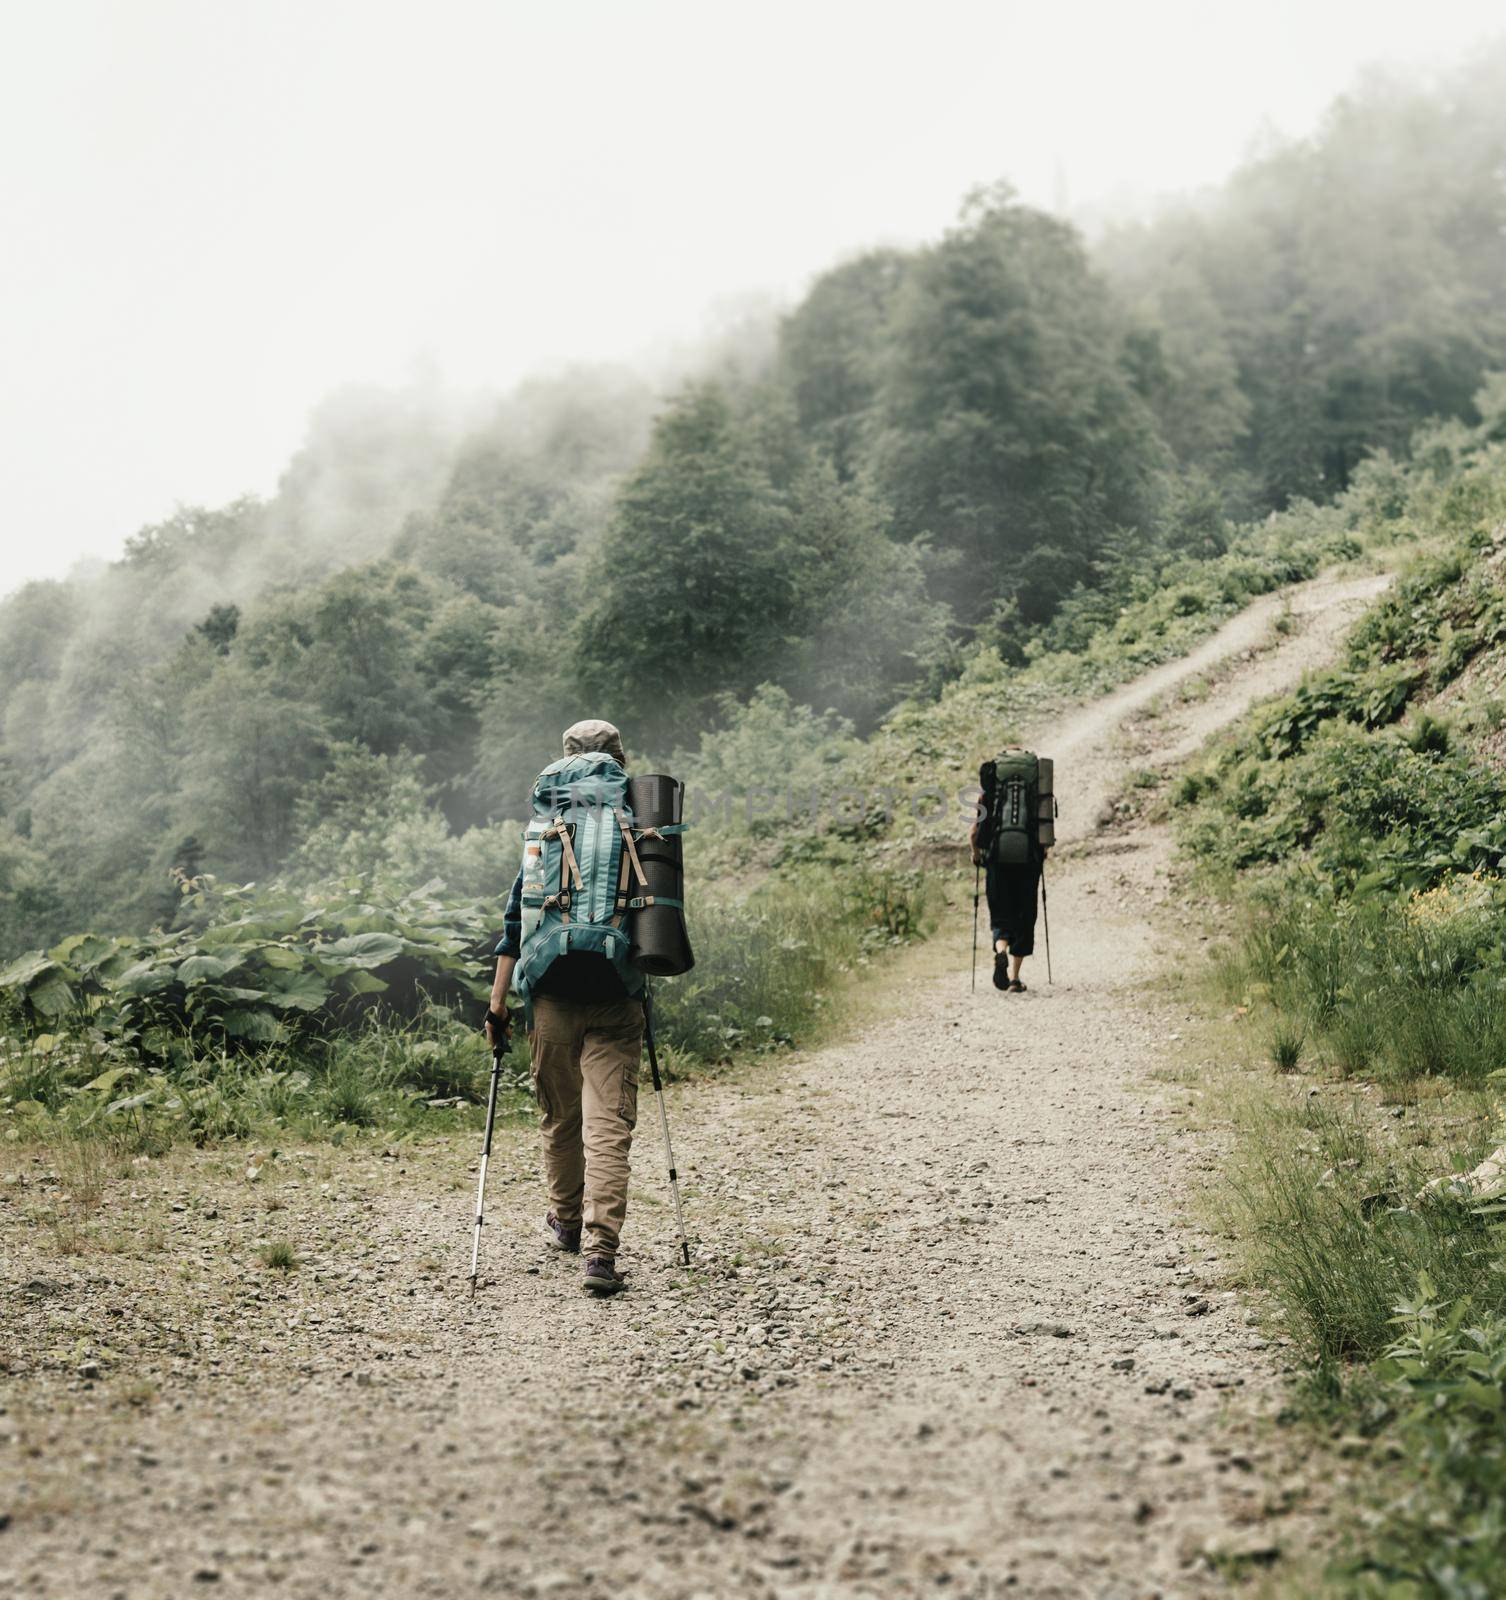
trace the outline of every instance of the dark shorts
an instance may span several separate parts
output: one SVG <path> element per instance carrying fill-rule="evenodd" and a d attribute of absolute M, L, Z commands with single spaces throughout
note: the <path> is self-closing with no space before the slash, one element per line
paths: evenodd
<path fill-rule="evenodd" d="M 1007 941 L 1011 955 L 1025 957 L 1033 954 L 1041 868 L 1038 860 L 1017 865 L 989 865 L 986 876 L 987 900 L 995 945 L 1001 939 Z"/>

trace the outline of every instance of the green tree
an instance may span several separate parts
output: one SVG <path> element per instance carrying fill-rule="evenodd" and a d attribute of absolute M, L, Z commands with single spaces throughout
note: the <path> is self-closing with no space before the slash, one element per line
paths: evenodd
<path fill-rule="evenodd" d="M 683 738 L 720 692 L 750 690 L 801 636 L 799 561 L 790 512 L 739 438 L 728 398 L 718 387 L 692 386 L 660 418 L 644 465 L 626 482 L 588 583 L 588 600 L 574 638 L 584 674 L 593 691 L 616 700 L 624 722 L 633 722 L 655 737 Z"/>
<path fill-rule="evenodd" d="M 821 276 L 780 329 L 779 375 L 792 396 L 804 435 L 830 456 L 841 478 L 854 477 L 866 457 L 888 336 L 888 320 L 911 258 L 898 251 L 879 249 L 844 264 Z"/>
<path fill-rule="evenodd" d="M 796 695 L 834 708 L 866 732 L 918 678 L 929 678 L 948 652 L 953 619 L 949 606 L 932 598 L 927 588 L 926 553 L 921 543 L 898 543 L 889 533 L 889 510 L 877 496 L 853 483 L 838 482 L 833 466 L 823 458 L 807 467 L 793 485 L 790 501 L 798 548 L 796 614 L 806 619 L 799 642 L 784 659 L 768 662 L 768 675 Z"/>
<path fill-rule="evenodd" d="M 173 837 L 191 833 L 201 840 L 212 870 L 228 876 L 260 878 L 276 873 L 297 840 L 296 804 L 303 787 L 322 771 L 330 736 L 316 704 L 284 685 L 271 683 L 247 663 L 232 656 L 200 685 L 186 703 L 184 721 L 190 758 L 184 762 Z"/>
<path fill-rule="evenodd" d="M 227 655 L 239 628 L 240 612 L 238 605 L 214 605 L 204 620 L 196 625 L 196 631 L 204 637 L 219 654 Z"/>
<path fill-rule="evenodd" d="M 1149 410 L 1135 392 L 1123 363 L 1124 329 L 1070 226 L 1014 203 L 1006 191 L 992 191 L 971 201 L 960 224 L 914 264 L 900 293 L 881 398 L 884 428 L 875 446 L 874 472 L 893 502 L 901 534 L 931 536 L 948 563 L 937 570 L 937 587 L 965 621 L 978 621 L 1000 599 L 1016 601 L 1026 620 L 1041 618 L 1090 570 L 1096 553 L 1115 526 L 1144 524 L 1151 514 L 1165 453 Z"/>

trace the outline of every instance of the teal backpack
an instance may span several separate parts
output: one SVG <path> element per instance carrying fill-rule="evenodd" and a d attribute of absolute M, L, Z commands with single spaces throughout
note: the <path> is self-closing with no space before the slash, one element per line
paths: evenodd
<path fill-rule="evenodd" d="M 533 816 L 524 831 L 521 955 L 513 982 L 525 1001 L 553 961 L 569 951 L 603 954 L 618 971 L 630 996 L 643 992 L 644 975 L 629 959 L 628 911 L 646 903 L 647 885 L 638 857 L 631 810 L 627 800 L 627 774 L 616 760 L 601 751 L 564 757 L 544 769 L 535 782 L 531 797 Z"/>

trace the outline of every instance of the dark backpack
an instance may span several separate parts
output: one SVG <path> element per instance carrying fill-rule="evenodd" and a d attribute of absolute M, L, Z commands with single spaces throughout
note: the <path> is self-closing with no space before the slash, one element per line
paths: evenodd
<path fill-rule="evenodd" d="M 979 772 L 988 843 L 988 860 L 995 865 L 1018 865 L 1041 859 L 1042 850 L 1054 844 L 1054 774 L 1052 761 L 1027 751 L 1007 751 L 984 763 Z"/>

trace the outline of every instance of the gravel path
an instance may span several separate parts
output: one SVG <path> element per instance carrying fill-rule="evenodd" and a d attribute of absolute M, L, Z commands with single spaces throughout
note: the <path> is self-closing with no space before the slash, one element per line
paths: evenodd
<path fill-rule="evenodd" d="M 1061 775 L 1063 848 L 1051 879 L 1057 984 L 1032 961 L 1029 994 L 968 993 L 966 915 L 900 964 L 850 1043 L 673 1091 L 671 1109 L 697 1260 L 691 1273 L 675 1266 L 654 1123 L 644 1116 L 627 1245 L 632 1291 L 604 1304 L 580 1294 L 576 1267 L 542 1248 L 532 1135 L 513 1125 L 497 1141 L 482 1292 L 464 1299 L 472 1138 L 392 1150 L 175 1155 L 113 1175 L 26 1161 L 0 1187 L 8 1376 L 0 1422 L 0 1592 L 53 1597 L 561 1595 L 650 1600 L 998 1595 L 1135 1597 L 1213 1594 L 1303 1546 L 1323 1509 L 1266 1425 L 1281 1355 L 1228 1284 L 1214 1245 L 1184 1214 L 1209 1151 L 1163 1100 L 1155 1072 L 1186 1023 L 1144 984 L 1168 951 L 1165 837 L 1140 823 L 1093 832 L 1127 762 L 1166 759 L 1324 656 L 1371 581 L 1318 581 L 1295 592 L 1304 626 L 1267 648 L 1276 601 L 1259 603 L 1192 656 L 1041 732 Z M 94 1185 L 101 1201 L 87 1240 L 68 1236 L 72 1197 Z M 302 1264 L 285 1278 L 258 1264 L 259 1245 L 290 1238 Z M 1174 704 L 1176 686 L 1202 673 L 1217 679 L 1207 698 Z"/>

